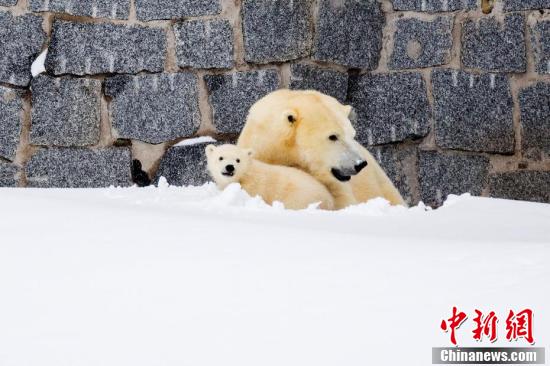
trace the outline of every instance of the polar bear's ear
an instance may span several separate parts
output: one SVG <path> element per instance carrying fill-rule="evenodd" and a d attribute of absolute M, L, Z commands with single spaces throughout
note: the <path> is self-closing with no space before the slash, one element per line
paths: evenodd
<path fill-rule="evenodd" d="M 293 124 L 297 121 L 298 117 L 298 114 L 293 110 L 287 110 L 283 112 L 283 114 L 284 120 L 288 123 Z"/>
<path fill-rule="evenodd" d="M 207 146 L 206 145 L 205 151 L 207 156 L 208 156 L 212 153 L 214 152 L 215 147 L 216 146 L 211 144 Z"/>
<path fill-rule="evenodd" d="M 344 108 L 344 114 L 345 112 L 346 116 L 348 116 L 352 113 L 353 109 L 354 108 L 350 105 L 345 105 Z"/>

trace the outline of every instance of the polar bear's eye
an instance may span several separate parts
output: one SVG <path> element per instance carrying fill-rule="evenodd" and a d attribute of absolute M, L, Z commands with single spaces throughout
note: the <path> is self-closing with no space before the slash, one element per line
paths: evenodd
<path fill-rule="evenodd" d="M 236 159 L 236 162 L 239 163 L 240 163 L 240 159 Z"/>
<path fill-rule="evenodd" d="M 219 161 L 222 161 L 224 158 L 223 157 L 219 157 Z"/>
<path fill-rule="evenodd" d="M 329 140 L 333 141 L 337 141 L 338 139 L 339 138 L 335 135 L 330 135 L 329 138 Z"/>

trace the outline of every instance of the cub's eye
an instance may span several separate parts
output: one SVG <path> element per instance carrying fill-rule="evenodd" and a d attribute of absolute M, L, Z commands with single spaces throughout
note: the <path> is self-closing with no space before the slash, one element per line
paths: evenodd
<path fill-rule="evenodd" d="M 219 161 L 222 161 L 224 158 L 223 157 L 219 157 Z"/>
<path fill-rule="evenodd" d="M 337 141 L 338 139 L 339 138 L 335 135 L 330 135 L 329 138 L 329 140 L 333 141 Z"/>
<path fill-rule="evenodd" d="M 236 159 L 236 162 L 239 163 L 240 163 L 240 159 Z"/>

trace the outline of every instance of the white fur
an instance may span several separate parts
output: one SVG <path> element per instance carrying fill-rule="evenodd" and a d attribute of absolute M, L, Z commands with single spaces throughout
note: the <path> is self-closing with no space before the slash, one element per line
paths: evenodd
<path fill-rule="evenodd" d="M 326 187 L 308 174 L 298 169 L 277 165 L 267 164 L 254 159 L 252 150 L 226 144 L 221 146 L 207 145 L 206 152 L 209 173 L 220 189 L 223 189 L 232 183 L 239 183 L 245 191 L 252 196 L 260 196 L 266 203 L 282 202 L 287 209 L 305 209 L 314 204 L 320 204 L 321 209 L 334 209 L 334 201 Z M 227 166 L 232 166 L 235 170 L 228 170 Z"/>

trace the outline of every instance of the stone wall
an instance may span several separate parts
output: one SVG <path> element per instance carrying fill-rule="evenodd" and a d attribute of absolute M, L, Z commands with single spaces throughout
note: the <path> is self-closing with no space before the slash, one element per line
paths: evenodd
<path fill-rule="evenodd" d="M 204 169 L 203 145 L 172 146 L 182 140 L 207 135 L 233 142 L 243 125 L 247 109 L 256 99 L 278 88 L 317 89 L 354 106 L 358 139 L 372 151 L 409 202 L 423 201 L 438 206 L 447 194 L 467 192 L 478 195 L 550 202 L 550 0 L 497 0 L 493 8 L 484 0 L 35 0 L 0 0 L 0 186 L 47 187 L 89 187 L 146 185 L 164 175 L 171 184 L 202 184 L 207 178 Z M 45 72 L 33 79 L 30 72 L 32 62 L 46 48 Z"/>

